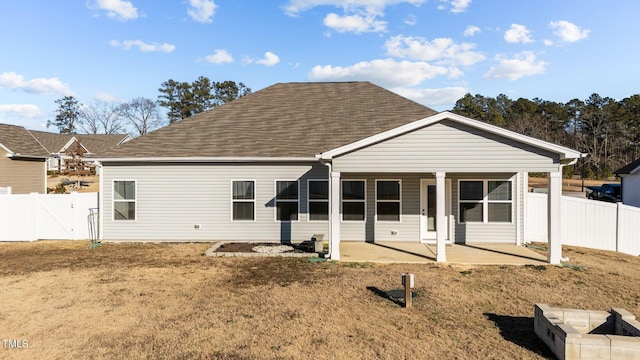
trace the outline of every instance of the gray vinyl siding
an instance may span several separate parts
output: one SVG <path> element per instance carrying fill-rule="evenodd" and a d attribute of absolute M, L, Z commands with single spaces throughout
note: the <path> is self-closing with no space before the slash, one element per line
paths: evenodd
<path fill-rule="evenodd" d="M 515 172 L 519 171 L 536 172 L 545 172 L 558 171 L 558 156 L 524 144 L 450 121 L 443 121 L 433 125 L 390 139 L 333 159 L 334 171 L 345 172 L 373 172 L 382 169 L 386 172 L 413 173 L 442 171 L 447 172 Z"/>
<path fill-rule="evenodd" d="M 342 180 L 349 180 L 353 179 L 366 181 L 366 218 L 364 222 L 354 221 L 341 221 L 341 233 L 342 241 L 419 241 L 420 233 L 419 221 L 420 211 L 420 179 L 431 175 L 409 174 L 383 174 L 363 173 L 361 174 L 342 174 Z M 376 221 L 376 180 L 401 180 L 401 222 L 390 222 Z M 395 230 L 397 234 L 391 234 Z"/>
<path fill-rule="evenodd" d="M 307 179 L 327 179 L 328 168 L 318 163 L 274 164 L 202 164 L 120 165 L 105 163 L 102 171 L 103 191 L 103 239 L 108 240 L 189 240 L 193 241 L 214 240 L 259 241 L 301 241 L 310 239 L 314 233 L 328 234 L 328 221 L 309 222 L 307 211 Z M 291 222 L 276 222 L 274 202 L 276 180 L 299 180 L 299 220 Z M 231 180 L 255 180 L 255 221 L 232 221 L 231 216 Z M 136 180 L 136 200 L 137 212 L 135 221 L 113 221 L 113 180 Z M 200 225 L 199 229 L 194 228 L 196 224 Z"/>

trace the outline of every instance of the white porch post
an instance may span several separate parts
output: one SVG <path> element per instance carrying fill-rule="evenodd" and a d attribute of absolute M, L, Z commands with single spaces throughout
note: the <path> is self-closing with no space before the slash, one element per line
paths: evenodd
<path fill-rule="evenodd" d="M 561 208 L 562 186 L 561 171 L 550 172 L 548 176 L 549 181 L 548 192 L 548 263 L 559 266 L 562 255 L 561 230 Z"/>
<path fill-rule="evenodd" d="M 340 178 L 340 172 L 330 172 L 330 179 L 331 182 L 330 187 L 330 252 L 330 256 L 331 260 L 340 260 L 341 223 L 340 204 L 341 183 Z"/>
<path fill-rule="evenodd" d="M 436 262 L 446 262 L 445 243 L 447 231 L 447 227 L 445 209 L 445 203 L 446 199 L 445 194 L 446 190 L 445 179 L 445 172 L 436 172 L 436 192 L 437 196 L 436 203 Z"/>

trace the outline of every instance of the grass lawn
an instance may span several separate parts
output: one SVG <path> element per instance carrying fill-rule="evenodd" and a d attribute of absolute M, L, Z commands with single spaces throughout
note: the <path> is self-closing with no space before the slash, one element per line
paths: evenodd
<path fill-rule="evenodd" d="M 0 339 L 28 340 L 28 348 L 0 348 L 0 359 L 107 358 L 140 359 L 413 359 L 542 359 L 554 356 L 533 333 L 533 303 L 546 303 L 552 306 L 604 310 L 619 306 L 640 317 L 640 258 L 615 253 L 569 247 L 563 250 L 573 267 L 525 266 L 383 265 L 341 263 L 312 263 L 296 258 L 214 258 L 201 255 L 211 244 L 107 244 L 92 250 L 87 248 L 87 242 L 40 242 L 30 243 L 0 243 Z M 380 294 L 400 287 L 400 273 L 414 272 L 418 296 L 414 298 L 413 309 L 405 309 Z"/>

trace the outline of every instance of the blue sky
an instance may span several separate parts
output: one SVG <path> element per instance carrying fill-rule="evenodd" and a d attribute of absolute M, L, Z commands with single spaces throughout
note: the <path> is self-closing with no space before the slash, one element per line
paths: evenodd
<path fill-rule="evenodd" d="M 368 80 L 437 110 L 448 110 L 466 93 L 494 96 L 503 93 L 514 99 L 521 97 L 566 102 L 574 98 L 585 99 L 594 92 L 619 100 L 640 92 L 640 48 L 637 44 L 640 37 L 640 2 L 633 0 L 547 0 L 525 1 L 501 0 L 295 0 L 256 1 L 223 0 L 22 0 L 2 2 L 0 13 L 0 123 L 23 125 L 29 129 L 44 130 L 48 119 L 55 119 L 56 99 L 72 94 L 82 103 L 127 101 L 137 97 L 156 99 L 161 82 L 171 79 L 190 82 L 202 75 L 214 81 L 231 80 L 244 83 L 255 92 L 272 84 L 283 82 Z"/>

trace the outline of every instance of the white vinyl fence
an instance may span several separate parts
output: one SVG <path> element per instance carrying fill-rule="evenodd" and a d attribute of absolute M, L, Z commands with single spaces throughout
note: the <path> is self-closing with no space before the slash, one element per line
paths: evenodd
<path fill-rule="evenodd" d="M 31 193 L 33 194 L 24 194 L 0 195 L 0 241 L 65 240 L 72 240 L 91 239 L 90 220 L 93 216 L 90 209 L 98 208 L 98 193 L 45 194 Z"/>
<path fill-rule="evenodd" d="M 561 234 L 562 244 L 612 251 L 616 251 L 633 255 L 640 255 L 640 208 L 626 205 L 619 203 L 615 204 L 599 201 L 563 196 L 561 218 L 562 230 Z M 525 241 L 547 242 L 547 194 L 527 193 L 525 216 L 526 221 L 525 230 Z"/>

